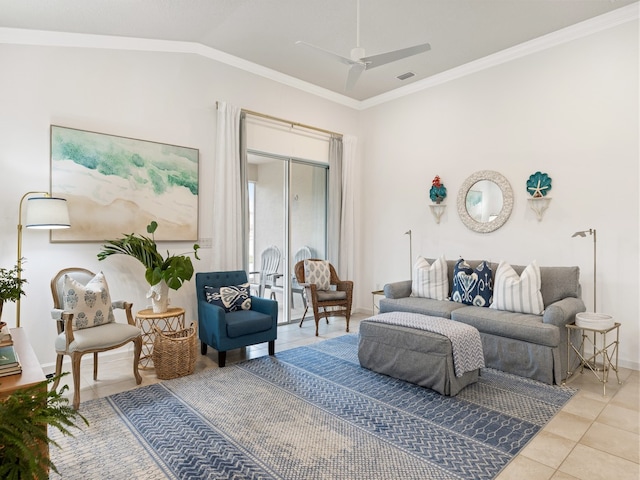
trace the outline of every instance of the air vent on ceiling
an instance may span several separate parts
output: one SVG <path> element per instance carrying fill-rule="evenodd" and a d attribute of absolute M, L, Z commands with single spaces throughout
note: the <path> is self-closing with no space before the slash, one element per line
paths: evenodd
<path fill-rule="evenodd" d="M 400 80 L 405 80 L 414 76 L 415 76 L 415 73 L 411 72 L 408 72 L 395 77 Z"/>

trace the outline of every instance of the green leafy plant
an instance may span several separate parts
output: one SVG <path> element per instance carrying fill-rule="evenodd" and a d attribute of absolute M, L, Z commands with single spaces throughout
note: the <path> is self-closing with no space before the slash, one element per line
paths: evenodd
<path fill-rule="evenodd" d="M 0 400 L 0 478 L 7 480 L 36 479 L 47 479 L 49 469 L 59 473 L 47 454 L 43 456 L 43 451 L 49 444 L 59 448 L 58 444 L 48 436 L 48 426 L 58 429 L 62 434 L 72 436 L 70 428 L 77 427 L 76 420 L 80 419 L 88 426 L 88 420 L 69 405 L 68 399 L 62 396 L 69 386 L 63 386 L 59 391 L 47 389 L 47 385 L 55 381 L 57 377 L 52 378 L 28 388 L 16 390 L 7 397 Z"/>
<path fill-rule="evenodd" d="M 193 244 L 193 252 L 177 255 L 171 255 L 168 250 L 166 258 L 159 253 L 155 242 L 154 233 L 159 225 L 153 220 L 147 227 L 147 232 L 151 237 L 137 234 L 128 234 L 122 238 L 106 241 L 98 255 L 98 260 L 103 260 L 111 255 L 120 254 L 131 256 L 140 261 L 145 267 L 145 280 L 152 286 L 158 284 L 163 279 L 170 288 L 176 290 L 180 288 L 184 282 L 192 278 L 194 271 L 192 260 L 188 255 L 193 254 L 195 258 L 199 260 L 197 250 L 201 247 L 197 244 Z"/>
<path fill-rule="evenodd" d="M 0 303 L 7 301 L 8 302 L 15 302 L 24 294 L 23 287 L 27 280 L 18 277 L 18 273 L 21 272 L 20 267 L 17 265 L 11 269 L 0 268 Z"/>

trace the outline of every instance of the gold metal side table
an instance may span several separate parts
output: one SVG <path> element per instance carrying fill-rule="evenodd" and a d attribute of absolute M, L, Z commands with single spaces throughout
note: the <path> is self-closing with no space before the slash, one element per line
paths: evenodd
<path fill-rule="evenodd" d="M 138 311 L 136 315 L 136 324 L 142 331 L 142 351 L 139 363 L 139 368 L 143 369 L 152 368 L 152 358 L 155 335 L 154 327 L 158 327 L 161 331 L 169 333 L 184 329 L 185 327 L 185 309 L 177 307 L 170 307 L 166 312 L 160 313 L 154 313 L 152 309 L 146 309 Z"/>
<path fill-rule="evenodd" d="M 619 331 L 620 323 L 615 323 L 609 328 L 600 330 L 577 326 L 575 323 L 566 325 L 567 331 L 567 383 L 574 372 L 571 371 L 571 353 L 574 353 L 580 361 L 578 368 L 582 374 L 586 366 L 590 370 L 603 385 L 603 396 L 606 396 L 606 387 L 610 370 L 615 371 L 617 382 L 621 384 L 618 373 L 618 359 Z M 581 331 L 579 344 L 573 344 L 571 334 L 575 330 Z M 607 343 L 607 335 L 615 332 L 615 339 Z M 584 350 L 587 346 L 588 353 Z M 598 339 L 602 340 L 598 345 Z"/>

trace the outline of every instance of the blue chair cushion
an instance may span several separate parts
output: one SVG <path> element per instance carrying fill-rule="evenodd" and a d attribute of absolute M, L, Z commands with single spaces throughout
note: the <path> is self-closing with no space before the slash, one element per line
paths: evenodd
<path fill-rule="evenodd" d="M 231 312 L 226 314 L 226 324 L 227 336 L 230 338 L 235 338 L 256 333 L 267 331 L 272 328 L 272 316 L 252 310 L 241 310 L 239 311 Z"/>

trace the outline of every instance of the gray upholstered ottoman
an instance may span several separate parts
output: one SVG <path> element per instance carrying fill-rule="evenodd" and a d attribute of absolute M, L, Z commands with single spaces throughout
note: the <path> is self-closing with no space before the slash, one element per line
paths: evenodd
<path fill-rule="evenodd" d="M 479 374 L 479 369 L 464 373 L 460 378 L 455 376 L 451 341 L 446 337 L 439 334 L 407 327 L 368 321 L 366 319 L 360 322 L 358 356 L 361 366 L 374 371 L 432 389 L 443 395 L 455 396 L 466 386 L 477 381 Z"/>

